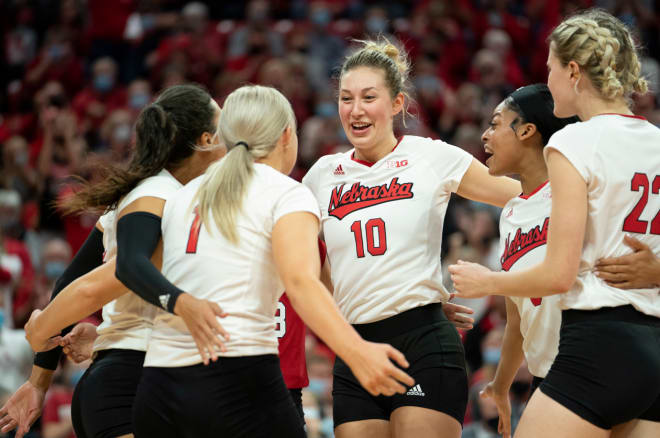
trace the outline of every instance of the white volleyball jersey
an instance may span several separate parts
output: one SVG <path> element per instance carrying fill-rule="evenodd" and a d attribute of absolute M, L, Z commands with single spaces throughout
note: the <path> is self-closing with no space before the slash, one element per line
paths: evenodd
<path fill-rule="evenodd" d="M 544 260 L 552 202 L 550 185 L 546 182 L 529 195 L 511 199 L 504 207 L 499 221 L 501 265 L 503 271 L 516 271 L 525 269 L 540 263 Z M 530 372 L 537 377 L 544 378 L 549 370 L 558 351 L 561 311 L 558 304 L 559 295 L 540 298 L 509 297 L 515 304 L 520 315 L 520 328 L 523 339 L 523 349 Z"/>
<path fill-rule="evenodd" d="M 660 292 L 658 288 L 650 289 L 622 290 L 608 285 L 592 272 L 598 258 L 622 256 L 633 251 L 622 241 L 626 233 L 648 245 L 656 255 L 660 256 L 660 130 L 642 117 L 613 114 L 602 114 L 585 122 L 568 125 L 553 135 L 548 146 L 561 152 L 577 170 L 587 184 L 588 204 L 588 216 L 578 276 L 576 281 L 569 291 L 560 297 L 561 309 L 594 309 L 632 304 L 638 311 L 660 318 Z"/>
<path fill-rule="evenodd" d="M 158 308 L 147 302 L 134 293 L 127 293 L 104 306 L 102 311 L 103 321 L 97 328 L 98 336 L 94 343 L 94 352 L 109 349 L 124 349 L 146 351 L 148 341 L 154 317 Z M 130 192 L 122 198 L 116 209 L 105 214 L 99 219 L 103 228 L 104 262 L 116 255 L 117 248 L 116 235 L 118 216 L 124 208 L 140 198 L 153 197 L 165 200 L 182 186 L 167 170 L 163 170 L 157 175 L 144 179 Z"/>
<path fill-rule="evenodd" d="M 374 164 L 353 159 L 353 151 L 322 157 L 309 171 L 303 180 L 317 198 L 322 214 L 322 229 L 327 246 L 335 299 L 343 314 L 350 323 L 368 323 L 384 319 L 415 307 L 446 300 L 449 295 L 442 284 L 441 255 L 442 233 L 445 214 L 451 193 L 456 191 L 473 158 L 467 152 L 441 141 L 413 136 L 404 136 L 392 152 Z"/>
<path fill-rule="evenodd" d="M 275 315 L 279 299 L 285 289 L 274 264 L 271 241 L 273 227 L 281 217 L 294 212 L 309 212 L 319 217 L 318 207 L 312 194 L 306 187 L 265 164 L 255 164 L 255 169 L 237 219 L 239 242 L 235 245 L 225 239 L 213 221 L 200 226 L 199 216 L 191 212 L 191 203 L 205 175 L 197 178 L 186 185 L 166 202 L 162 223 L 163 237 L 163 274 L 179 288 L 199 298 L 214 301 L 229 314 L 219 321 L 230 335 L 230 340 L 225 343 L 228 351 L 221 356 L 248 356 L 278 353 Z M 145 366 L 178 367 L 201 363 L 202 359 L 182 318 L 160 310 L 154 321 L 154 327 L 145 360 Z"/>

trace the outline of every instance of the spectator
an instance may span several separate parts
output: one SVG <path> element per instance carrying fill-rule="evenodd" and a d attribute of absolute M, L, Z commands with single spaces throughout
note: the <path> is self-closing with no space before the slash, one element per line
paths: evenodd
<path fill-rule="evenodd" d="M 70 246 L 64 239 L 58 238 L 53 238 L 43 245 L 41 257 L 41 264 L 38 271 L 36 288 L 31 303 L 33 309 L 43 309 L 48 304 L 56 281 L 64 272 L 71 260 L 72 256 L 72 252 Z"/>
<path fill-rule="evenodd" d="M 35 275 L 29 252 L 25 244 L 17 238 L 21 235 L 20 215 L 21 203 L 19 194 L 15 191 L 5 190 L 0 190 L 0 253 L 5 264 L 5 269 L 17 274 L 12 276 L 17 279 L 14 288 L 5 289 L 5 307 L 12 310 L 5 313 L 5 318 L 13 327 L 22 328 L 32 310 L 29 302 L 34 289 L 34 283 Z"/>
<path fill-rule="evenodd" d="M 43 409 L 42 420 L 42 434 L 43 438 L 76 438 L 73 428 L 71 416 L 71 405 L 75 386 L 82 376 L 84 369 L 90 364 L 86 362 L 79 365 L 75 365 L 71 362 L 67 361 L 64 366 L 57 371 L 52 385 L 47 394 Z"/>
<path fill-rule="evenodd" d="M 462 438 L 497 438 L 501 436 L 497 433 L 499 418 L 495 402 L 490 398 L 483 398 L 479 396 L 479 391 L 483 385 L 477 385 L 470 390 L 470 408 L 473 421 L 465 427 L 462 434 Z"/>
<path fill-rule="evenodd" d="M 29 154 L 27 141 L 22 136 L 14 136 L 5 142 L 2 152 L 2 169 L 0 179 L 0 186 L 3 188 L 17 191 L 20 195 L 23 201 L 36 199 L 40 192 L 40 181 L 36 172 L 29 164 Z"/>
<path fill-rule="evenodd" d="M 149 81 L 142 79 L 135 79 L 128 85 L 128 107 L 133 112 L 135 117 L 142 109 L 144 107 L 152 101 L 153 95 L 151 85 Z"/>
<path fill-rule="evenodd" d="M 110 57 L 103 57 L 96 60 L 92 66 L 92 76 L 88 85 L 76 95 L 73 101 L 72 106 L 78 117 L 81 132 L 88 133 L 93 129 L 95 130 L 99 128 L 104 118 L 112 111 L 126 105 L 127 101 L 126 89 L 118 84 L 118 67 L 116 62 Z"/>
<path fill-rule="evenodd" d="M 134 115 L 128 111 L 123 109 L 119 109 L 112 112 L 106 119 L 101 127 L 99 137 L 100 142 L 97 150 L 103 153 L 103 158 L 117 162 L 123 162 L 129 157 L 133 133 L 132 129 L 135 119 Z"/>
<path fill-rule="evenodd" d="M 23 330 L 14 329 L 6 324 L 8 323 L 4 319 L 6 306 L 4 300 L 4 295 L 0 294 L 0 370 L 3 370 L 0 374 L 0 406 L 2 406 L 8 397 L 16 391 L 28 378 L 32 369 L 33 353 L 25 338 L 25 334 Z M 0 288 L 2 287 L 0 278 Z"/>
<path fill-rule="evenodd" d="M 263 56 L 263 55 L 282 56 L 284 53 L 284 41 L 282 35 L 270 29 L 269 25 L 270 17 L 270 9 L 269 2 L 262 0 L 252 0 L 247 4 L 246 11 L 246 23 L 232 34 L 229 41 L 227 56 L 232 60 L 236 61 L 240 59 L 244 62 L 246 57 Z"/>

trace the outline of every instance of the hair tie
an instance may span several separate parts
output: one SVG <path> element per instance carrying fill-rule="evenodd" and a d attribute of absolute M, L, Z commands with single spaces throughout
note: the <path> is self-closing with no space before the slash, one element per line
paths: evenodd
<path fill-rule="evenodd" d="M 235 144 L 235 147 L 242 146 L 244 146 L 247 150 L 248 148 L 248 144 L 246 142 L 240 141 Z"/>

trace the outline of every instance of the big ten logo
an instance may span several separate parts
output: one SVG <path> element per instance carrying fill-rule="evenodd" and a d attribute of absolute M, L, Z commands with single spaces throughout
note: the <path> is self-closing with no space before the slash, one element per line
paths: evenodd
<path fill-rule="evenodd" d="M 275 316 L 275 331 L 278 338 L 280 338 L 284 336 L 286 332 L 286 319 L 285 321 L 286 313 L 286 307 L 282 302 L 278 302 L 276 311 Z"/>
<path fill-rule="evenodd" d="M 395 160 L 388 160 L 386 163 L 386 168 L 397 168 L 404 167 L 408 165 L 408 160 L 399 160 L 401 161 Z"/>

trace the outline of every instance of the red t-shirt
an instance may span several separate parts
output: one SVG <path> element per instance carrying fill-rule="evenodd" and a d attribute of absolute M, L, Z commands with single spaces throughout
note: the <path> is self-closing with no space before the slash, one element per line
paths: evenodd
<path fill-rule="evenodd" d="M 50 423 L 58 423 L 63 420 L 65 415 L 71 416 L 71 412 L 70 412 L 73 394 L 72 390 L 62 388 L 60 389 L 52 389 L 44 405 L 42 417 L 42 424 L 44 425 Z M 73 430 L 68 436 L 68 438 L 77 438 Z"/>
<path fill-rule="evenodd" d="M 292 389 L 302 388 L 308 386 L 309 381 L 307 373 L 305 353 L 305 336 L 306 328 L 304 323 L 300 317 L 293 308 L 285 292 L 280 299 L 276 316 L 276 320 L 277 324 L 276 328 L 279 338 L 279 352 L 281 369 L 287 388 Z M 322 266 L 324 264 L 326 256 L 326 250 L 325 243 L 319 239 L 319 252 Z"/>

